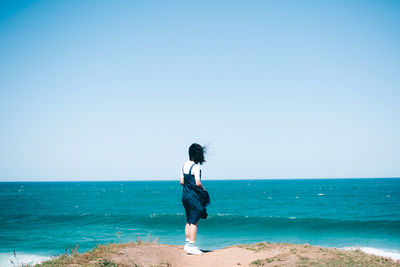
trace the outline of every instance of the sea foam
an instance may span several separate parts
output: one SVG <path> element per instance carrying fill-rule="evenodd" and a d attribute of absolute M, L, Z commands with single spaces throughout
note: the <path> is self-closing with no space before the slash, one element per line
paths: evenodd
<path fill-rule="evenodd" d="M 13 253 L 0 253 L 0 266 L 9 267 L 19 266 L 23 266 L 27 265 L 29 266 L 33 266 L 42 262 L 50 259 L 50 257 L 41 255 L 32 254 L 18 253 L 14 257 Z"/>
<path fill-rule="evenodd" d="M 349 250 L 354 250 L 358 249 L 368 254 L 371 254 L 384 257 L 390 258 L 396 261 L 399 260 L 400 260 L 400 251 L 393 250 L 381 249 L 370 247 L 345 247 L 342 249 Z"/>

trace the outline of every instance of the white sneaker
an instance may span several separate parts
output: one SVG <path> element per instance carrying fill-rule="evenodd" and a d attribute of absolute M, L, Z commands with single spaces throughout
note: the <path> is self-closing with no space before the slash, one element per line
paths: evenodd
<path fill-rule="evenodd" d="M 184 246 L 184 251 L 187 252 L 187 250 L 189 246 L 190 245 L 186 244 Z"/>
<path fill-rule="evenodd" d="M 199 248 L 195 246 L 190 246 L 188 245 L 185 251 L 189 254 L 196 255 L 201 255 L 204 253 L 200 250 L 199 249 Z"/>

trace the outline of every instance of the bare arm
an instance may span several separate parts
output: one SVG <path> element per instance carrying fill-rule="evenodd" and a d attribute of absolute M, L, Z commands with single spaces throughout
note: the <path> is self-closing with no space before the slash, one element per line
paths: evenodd
<path fill-rule="evenodd" d="M 201 188 L 206 191 L 206 189 L 202 186 L 201 179 L 201 170 L 200 170 L 197 177 L 195 177 L 196 186 L 200 188 Z"/>
<path fill-rule="evenodd" d="M 201 181 L 202 180 L 195 180 L 196 184 L 197 187 L 201 188 L 206 191 L 206 189 L 202 186 Z"/>
<path fill-rule="evenodd" d="M 184 184 L 184 181 L 183 168 L 182 169 L 180 173 L 180 183 L 183 187 Z"/>

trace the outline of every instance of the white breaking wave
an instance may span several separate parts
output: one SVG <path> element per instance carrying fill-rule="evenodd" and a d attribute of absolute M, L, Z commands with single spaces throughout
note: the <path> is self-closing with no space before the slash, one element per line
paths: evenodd
<path fill-rule="evenodd" d="M 19 266 L 26 265 L 33 266 L 42 262 L 50 259 L 50 257 L 46 256 L 31 254 L 20 253 L 16 253 L 16 257 L 14 257 L 13 253 L 0 253 L 0 266 L 9 267 Z"/>
<path fill-rule="evenodd" d="M 354 250 L 358 249 L 366 253 L 384 257 L 390 258 L 396 261 L 399 260 L 400 260 L 400 251 L 392 250 L 387 250 L 370 247 L 345 247 L 342 249 L 349 250 Z"/>
<path fill-rule="evenodd" d="M 230 216 L 233 214 L 225 213 L 217 213 L 217 216 L 221 217 L 226 216 Z"/>

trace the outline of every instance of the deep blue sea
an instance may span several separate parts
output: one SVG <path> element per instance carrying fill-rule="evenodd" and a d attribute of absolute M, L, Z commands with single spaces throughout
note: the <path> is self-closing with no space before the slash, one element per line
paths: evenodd
<path fill-rule="evenodd" d="M 199 221 L 197 243 L 201 249 L 214 249 L 240 243 L 250 243 L 263 241 L 276 242 L 306 243 L 328 247 L 358 247 L 400 258 L 400 178 L 380 179 L 308 179 L 286 180 L 224 180 L 202 181 L 210 194 L 212 204 L 208 207 L 209 219 Z M 14 249 L 19 261 L 31 263 L 52 255 L 65 253 L 65 249 L 74 247 L 79 243 L 79 251 L 83 252 L 100 244 L 111 242 L 119 242 L 118 232 L 121 242 L 134 241 L 138 239 L 159 238 L 159 243 L 184 244 L 184 233 L 185 217 L 181 199 L 182 188 L 178 181 L 118 181 L 114 182 L 0 182 L 0 266 L 10 265 L 10 259 Z"/>

